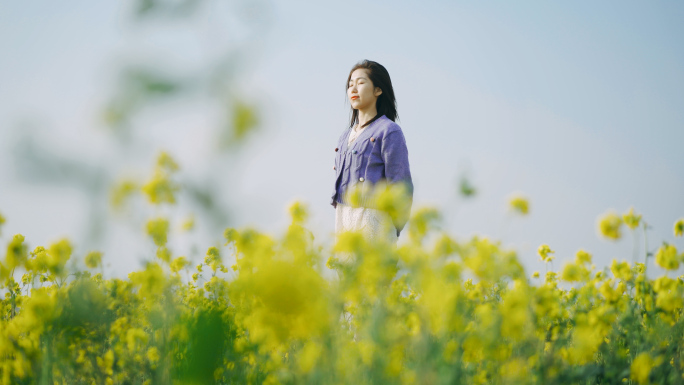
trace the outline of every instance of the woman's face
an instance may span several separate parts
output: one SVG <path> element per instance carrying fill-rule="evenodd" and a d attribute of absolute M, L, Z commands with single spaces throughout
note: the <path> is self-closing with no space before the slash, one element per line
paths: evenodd
<path fill-rule="evenodd" d="M 353 109 L 365 110 L 371 107 L 375 106 L 378 96 L 383 92 L 379 87 L 374 87 L 369 77 L 366 69 L 359 68 L 353 71 L 347 88 L 348 98 Z"/>

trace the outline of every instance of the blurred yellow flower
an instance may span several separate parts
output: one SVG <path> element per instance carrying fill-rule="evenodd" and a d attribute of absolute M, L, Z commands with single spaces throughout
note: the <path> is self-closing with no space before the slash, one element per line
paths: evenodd
<path fill-rule="evenodd" d="M 298 201 L 296 201 L 289 206 L 289 211 L 291 218 L 292 222 L 296 224 L 301 224 L 305 223 L 308 219 L 308 209 L 306 205 Z"/>
<path fill-rule="evenodd" d="M 158 246 L 156 253 L 156 257 L 165 262 L 168 263 L 171 261 L 171 252 L 167 247 L 163 246 L 159 247 Z"/>
<path fill-rule="evenodd" d="M 146 225 L 146 230 L 147 234 L 153 238 L 155 244 L 160 247 L 166 245 L 167 241 L 167 236 L 169 228 L 169 223 L 167 219 L 163 218 L 156 218 L 148 221 Z"/>
<path fill-rule="evenodd" d="M 147 333 L 143 329 L 134 327 L 126 330 L 126 338 L 125 336 L 126 346 L 129 351 L 135 351 L 141 347 L 147 344 L 149 337 Z"/>
<path fill-rule="evenodd" d="M 186 231 L 190 231 L 194 229 L 195 227 L 195 219 L 194 215 L 189 215 L 183 222 L 181 226 L 181 230 Z"/>
<path fill-rule="evenodd" d="M 629 211 L 625 214 L 623 214 L 623 220 L 626 225 L 632 230 L 639 226 L 641 219 L 642 215 L 635 215 L 633 207 L 630 207 Z"/>
<path fill-rule="evenodd" d="M 111 206 L 115 209 L 121 209 L 124 205 L 127 199 L 134 193 L 138 190 L 139 186 L 134 180 L 125 179 L 118 182 L 111 188 L 110 195 L 110 202 Z"/>
<path fill-rule="evenodd" d="M 599 228 L 601 235 L 612 240 L 616 240 L 621 238 L 621 234 L 620 229 L 623 223 L 622 218 L 617 214 L 611 211 L 605 214 L 599 218 Z"/>
<path fill-rule="evenodd" d="M 549 255 L 555 253 L 553 250 L 551 250 L 549 246 L 545 244 L 541 244 L 543 245 L 540 245 L 537 251 L 542 261 L 547 262 L 553 261 L 552 260 L 556 257 Z"/>
<path fill-rule="evenodd" d="M 649 376 L 651 371 L 654 366 L 654 361 L 648 353 L 641 353 L 634 359 L 631 365 L 630 372 L 630 378 L 636 381 L 640 384 L 649 384 Z"/>
<path fill-rule="evenodd" d="M 679 268 L 680 261 L 680 257 L 675 246 L 670 244 L 665 244 L 659 248 L 655 256 L 656 263 L 663 268 L 669 270 L 675 270 Z"/>
<path fill-rule="evenodd" d="M 166 203 L 173 204 L 176 202 L 175 193 L 180 189 L 178 185 L 169 179 L 168 176 L 161 174 L 155 174 L 152 179 L 145 184 L 142 188 L 142 190 L 148 198 L 149 202 L 156 204 Z"/>
<path fill-rule="evenodd" d="M 27 246 L 24 242 L 25 239 L 23 235 L 17 233 L 12 239 L 8 245 L 7 249 L 6 260 L 9 270 L 13 270 L 16 266 L 22 266 L 26 263 L 28 256 L 28 250 Z"/>
<path fill-rule="evenodd" d="M 567 263 L 564 267 L 561 277 L 562 280 L 569 282 L 575 282 L 583 280 L 585 275 L 582 267 L 572 263 Z"/>
<path fill-rule="evenodd" d="M 97 251 L 91 251 L 86 255 L 85 259 L 85 263 L 87 267 L 92 269 L 96 268 L 101 264 L 102 254 L 101 252 Z"/>
<path fill-rule="evenodd" d="M 309 215 L 307 205 L 296 201 L 288 207 L 291 222 L 283 236 L 272 236 L 252 228 L 224 230 L 227 248 L 209 247 L 204 256 L 198 256 L 195 242 L 188 242 L 193 259 L 171 256 L 169 222 L 163 218 L 151 219 L 142 230 L 155 241 L 157 259 L 124 278 L 104 278 L 106 272 L 68 271 L 66 265 L 75 248 L 66 238 L 29 252 L 23 235 L 10 239 L 6 257 L 0 261 L 0 358 L 0 383 L 33 383 L 40 380 L 45 357 L 50 358 L 49 376 L 54 383 L 253 383 L 276 384 L 281 382 L 340 383 L 447 383 L 458 381 L 469 384 L 561 382 L 570 376 L 577 382 L 595 382 L 596 366 L 634 383 L 672 382 L 683 362 L 669 353 L 682 344 L 682 311 L 684 307 L 684 276 L 648 278 L 645 264 L 614 261 L 597 272 L 590 253 L 582 249 L 557 272 L 547 263 L 543 282 L 537 270 L 529 276 L 515 251 L 504 249 L 499 241 L 476 236 L 462 242 L 438 227 L 442 212 L 432 207 L 416 209 L 408 227 L 410 241 L 397 247 L 370 241 L 358 232 L 345 233 L 328 249 L 314 243 L 313 233 L 304 227 Z M 603 217 L 602 235 L 618 240 L 621 223 L 635 230 L 643 220 L 631 208 L 626 214 Z M 657 265 L 675 271 L 684 258 L 673 245 L 665 244 L 654 253 Z M 381 208 L 399 213 L 402 194 L 387 187 L 371 196 Z M 154 172 L 166 181 L 179 166 L 164 152 L 158 157 Z M 83 257 L 89 269 L 103 267 L 102 252 L 92 251 Z M 543 262 L 552 262 L 555 253 L 546 243 L 536 250 Z M 523 216 L 530 211 L 526 198 L 510 206 Z M 342 261 L 338 253 L 354 254 L 353 261 Z M 233 272 L 223 265 L 222 257 L 231 261 Z M 680 236 L 684 226 L 675 224 L 675 235 Z M 452 370 L 441 370 L 458 364 L 458 378 Z M 664 356 L 671 363 L 660 367 Z M 543 372 L 547 381 L 535 375 Z"/>
<path fill-rule="evenodd" d="M 178 170 L 178 166 L 171 156 L 164 152 L 162 152 L 158 157 L 156 167 L 152 178 L 146 184 L 142 186 L 142 190 L 147 196 L 149 201 L 154 204 L 159 204 L 163 203 L 176 204 L 175 194 L 180 188 L 175 182 L 170 179 L 172 173 Z"/>
<path fill-rule="evenodd" d="M 322 351 L 322 346 L 318 343 L 314 341 L 308 341 L 301 351 L 298 357 L 299 363 L 298 361 L 300 373 L 307 373 L 311 371 L 321 355 Z"/>
<path fill-rule="evenodd" d="M 680 310 L 684 304 L 684 298 L 678 293 L 674 290 L 668 290 L 659 292 L 656 301 L 656 306 L 666 312 L 673 313 Z M 673 325 L 674 321 L 669 324 Z"/>
<path fill-rule="evenodd" d="M 108 375 L 111 376 L 113 375 L 114 353 L 110 348 L 104 355 L 103 357 L 97 357 L 96 361 L 101 370 Z"/>
<path fill-rule="evenodd" d="M 58 276 L 66 273 L 64 268 L 71 256 L 73 247 L 68 239 L 63 239 L 50 245 L 47 255 L 47 267 L 50 272 Z"/>
<path fill-rule="evenodd" d="M 157 347 L 150 347 L 147 351 L 146 356 L 150 363 L 154 366 L 158 363 L 160 359 L 160 355 L 158 350 Z"/>
<path fill-rule="evenodd" d="M 131 272 L 128 276 L 132 284 L 140 287 L 139 293 L 142 297 L 153 298 L 163 292 L 166 282 L 166 278 L 164 273 L 160 266 L 156 263 L 148 263 L 145 270 L 138 272 Z"/>
<path fill-rule="evenodd" d="M 170 267 L 171 271 L 175 273 L 177 273 L 182 270 L 186 267 L 190 265 L 190 264 L 186 259 L 185 257 L 181 256 L 177 258 L 176 258 L 171 262 Z"/>
<path fill-rule="evenodd" d="M 674 233 L 675 237 L 682 237 L 680 236 L 684 235 L 684 218 L 677 220 L 674 225 Z"/>
<path fill-rule="evenodd" d="M 619 262 L 614 258 L 610 267 L 610 268 L 615 277 L 620 279 L 624 281 L 630 281 L 633 277 L 631 267 L 629 263 L 624 261 L 623 262 Z"/>
<path fill-rule="evenodd" d="M 523 215 L 527 215 L 529 212 L 529 200 L 525 197 L 519 195 L 515 195 L 509 199 L 509 205 L 512 210 Z"/>
<path fill-rule="evenodd" d="M 2 233 L 1 231 L 2 227 L 2 226 L 6 221 L 5 217 L 0 213 L 0 236 Z"/>
<path fill-rule="evenodd" d="M 592 261 L 592 255 L 581 248 L 576 254 L 576 264 L 591 263 Z"/>
<path fill-rule="evenodd" d="M 175 160 L 165 151 L 161 151 L 157 158 L 157 168 L 162 171 L 169 173 L 175 172 L 175 171 L 179 170 L 179 167 Z"/>
<path fill-rule="evenodd" d="M 215 247 L 210 247 L 207 251 L 207 253 L 204 260 L 204 264 L 210 267 L 213 271 L 217 271 L 222 265 L 222 262 L 220 254 L 219 249 Z"/>

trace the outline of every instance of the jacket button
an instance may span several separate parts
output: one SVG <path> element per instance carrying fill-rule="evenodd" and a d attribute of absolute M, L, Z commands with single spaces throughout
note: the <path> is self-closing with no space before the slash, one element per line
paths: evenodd
<path fill-rule="evenodd" d="M 375 138 L 371 137 L 370 140 L 372 142 L 376 141 L 375 140 Z"/>
<path fill-rule="evenodd" d="M 356 154 L 357 152 L 357 150 L 353 150 L 353 154 Z"/>
<path fill-rule="evenodd" d="M 336 166 L 333 166 L 333 170 L 336 170 Z"/>
<path fill-rule="evenodd" d="M 335 151 L 336 153 L 339 149 L 340 148 L 335 148 L 334 152 Z"/>
<path fill-rule="evenodd" d="M 362 178 L 361 176 L 359 179 L 360 182 L 363 182 L 364 180 L 363 176 Z"/>

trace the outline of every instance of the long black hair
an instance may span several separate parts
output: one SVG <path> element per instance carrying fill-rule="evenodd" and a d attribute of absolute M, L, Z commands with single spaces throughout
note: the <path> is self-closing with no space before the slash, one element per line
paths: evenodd
<path fill-rule="evenodd" d="M 345 95 L 348 88 L 352 73 L 358 68 L 366 69 L 373 87 L 379 87 L 382 91 L 376 102 L 377 115 L 372 119 L 364 124 L 362 127 L 368 125 L 383 115 L 395 122 L 398 117 L 395 97 L 390 77 L 388 71 L 380 64 L 376 62 L 368 60 L 363 60 L 353 66 L 349 74 L 345 87 Z M 351 107 L 350 128 L 354 126 L 358 121 L 358 110 Z"/>

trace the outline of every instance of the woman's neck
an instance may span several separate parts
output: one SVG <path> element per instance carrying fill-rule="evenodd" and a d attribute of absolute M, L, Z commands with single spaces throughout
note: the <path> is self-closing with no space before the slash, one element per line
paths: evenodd
<path fill-rule="evenodd" d="M 367 122 L 371 120 L 377 115 L 377 111 L 376 106 L 372 106 L 374 107 L 362 110 L 360 108 L 358 111 L 358 127 L 362 126 Z"/>

